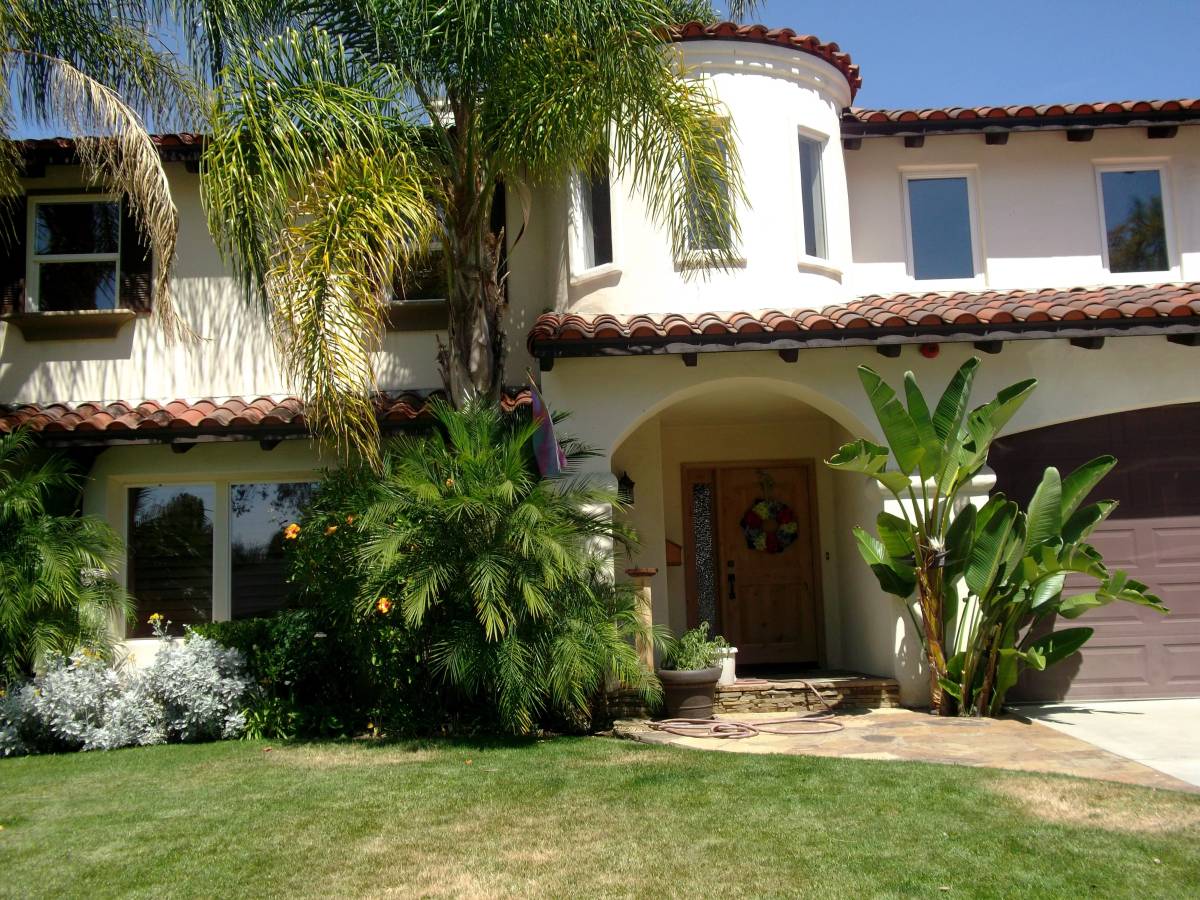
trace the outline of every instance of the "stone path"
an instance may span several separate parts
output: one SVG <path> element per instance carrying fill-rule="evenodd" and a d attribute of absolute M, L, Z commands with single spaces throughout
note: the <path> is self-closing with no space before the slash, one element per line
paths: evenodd
<path fill-rule="evenodd" d="M 1039 724 L 1013 719 L 975 719 L 943 718 L 907 709 L 840 710 L 836 719 L 845 726 L 842 731 L 812 735 L 786 735 L 762 734 L 739 741 L 678 736 L 650 729 L 645 721 L 619 721 L 614 728 L 615 735 L 644 742 L 726 752 L 794 754 L 880 760 L 903 760 L 1061 774 L 1177 790 L 1200 792 L 1193 786 L 1141 764 Z M 735 720 L 752 723 L 773 718 L 779 714 L 743 714 Z M 724 721 L 735 717 L 721 716 Z"/>

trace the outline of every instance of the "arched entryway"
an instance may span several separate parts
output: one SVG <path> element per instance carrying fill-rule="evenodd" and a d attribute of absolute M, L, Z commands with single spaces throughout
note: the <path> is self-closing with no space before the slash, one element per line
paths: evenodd
<path fill-rule="evenodd" d="M 883 598 L 853 546 L 852 526 L 873 520 L 881 507 L 881 495 L 862 480 L 833 473 L 822 462 L 853 434 L 827 411 L 796 397 L 796 384 L 748 378 L 684 391 L 657 404 L 627 431 L 610 456 L 612 474 L 632 485 L 632 502 L 624 514 L 642 539 L 634 561 L 638 566 L 659 569 L 652 586 L 655 621 L 678 633 L 703 621 L 739 647 L 739 669 L 851 669 L 891 676 L 896 668 L 900 608 Z"/>

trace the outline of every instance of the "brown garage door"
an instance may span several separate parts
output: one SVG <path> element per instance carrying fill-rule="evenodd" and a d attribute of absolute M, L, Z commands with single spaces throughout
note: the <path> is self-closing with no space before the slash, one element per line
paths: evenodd
<path fill-rule="evenodd" d="M 1013 699 L 1038 700 L 1200 696 L 1200 403 L 1150 409 L 1088 419 L 1009 436 L 996 443 L 990 461 L 997 474 L 997 488 L 1024 503 L 1028 501 L 1045 466 L 1056 465 L 1064 474 L 1091 458 L 1106 452 L 1118 457 L 1118 467 L 1102 482 L 1092 499 L 1111 498 L 1121 501 L 1117 512 L 1093 533 L 1093 542 L 1111 568 L 1120 568 L 1150 585 L 1172 611 L 1166 616 L 1128 604 L 1112 604 L 1084 615 L 1077 623 L 1092 626 L 1096 633 L 1082 652 L 1044 673 L 1028 673 L 1014 691 Z"/>

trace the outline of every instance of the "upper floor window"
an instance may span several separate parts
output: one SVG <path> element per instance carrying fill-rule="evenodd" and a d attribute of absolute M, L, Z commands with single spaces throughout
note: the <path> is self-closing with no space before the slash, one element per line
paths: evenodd
<path fill-rule="evenodd" d="M 824 190 L 822 167 L 822 154 L 824 142 L 803 136 L 799 137 L 799 158 L 800 164 L 804 246 L 804 255 L 824 259 L 828 258 L 826 231 Z"/>
<path fill-rule="evenodd" d="M 733 194 L 726 176 L 729 166 L 729 146 L 723 138 L 717 140 L 721 164 L 701 167 L 700 177 L 712 180 L 720 185 L 719 197 L 722 202 L 715 208 L 705 208 L 694 195 L 688 198 L 687 215 L 686 246 L 689 251 L 700 254 L 729 249 L 733 239 L 732 230 L 729 223 L 732 218 Z"/>
<path fill-rule="evenodd" d="M 909 241 L 913 276 L 919 280 L 969 279 L 976 276 L 976 245 L 971 183 L 968 175 L 927 175 L 907 174 L 905 178 L 908 212 Z"/>
<path fill-rule="evenodd" d="M 1158 166 L 1101 168 L 1098 173 L 1109 272 L 1117 273 L 1158 272 L 1170 269 L 1164 209 L 1162 170 Z"/>
<path fill-rule="evenodd" d="M 577 262 L 574 268 L 576 273 L 614 263 L 610 180 L 606 160 L 601 169 L 592 173 L 581 173 L 575 180 L 575 193 L 574 204 L 577 214 L 577 227 L 575 235 L 575 258 Z"/>
<path fill-rule="evenodd" d="M 29 206 L 28 273 L 27 302 L 29 311 L 112 310 L 119 306 L 122 207 L 118 198 L 92 195 L 31 198 Z"/>

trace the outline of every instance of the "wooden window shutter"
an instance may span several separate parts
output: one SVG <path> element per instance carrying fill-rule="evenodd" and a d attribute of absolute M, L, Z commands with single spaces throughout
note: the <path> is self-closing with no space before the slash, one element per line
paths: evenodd
<path fill-rule="evenodd" d="M 7 229 L 6 233 L 0 231 L 0 314 L 24 312 L 27 236 L 27 199 L 22 196 L 8 201 L 0 200 L 4 207 L 0 214 L 8 218 L 7 223 L 0 223 L 0 229 Z"/>
<path fill-rule="evenodd" d="M 127 199 L 123 199 L 121 205 L 120 299 L 120 306 L 142 313 L 150 312 L 152 304 L 152 280 L 153 262 L 150 248 L 129 207 Z"/>

